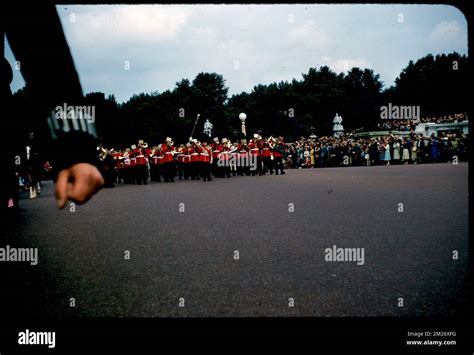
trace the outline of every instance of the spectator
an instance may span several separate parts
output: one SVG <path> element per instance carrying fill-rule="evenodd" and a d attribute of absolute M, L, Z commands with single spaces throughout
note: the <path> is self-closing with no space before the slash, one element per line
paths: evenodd
<path fill-rule="evenodd" d="M 409 163 L 410 159 L 410 144 L 408 140 L 403 139 L 402 142 L 402 159 L 405 165 L 406 165 Z"/>
<path fill-rule="evenodd" d="M 400 164 L 401 155 L 400 154 L 401 146 L 400 141 L 398 138 L 393 144 L 393 163 L 396 164 Z"/>
<path fill-rule="evenodd" d="M 391 157 L 390 148 L 391 148 L 389 143 L 388 138 L 384 143 L 384 157 L 385 165 L 390 165 Z"/>

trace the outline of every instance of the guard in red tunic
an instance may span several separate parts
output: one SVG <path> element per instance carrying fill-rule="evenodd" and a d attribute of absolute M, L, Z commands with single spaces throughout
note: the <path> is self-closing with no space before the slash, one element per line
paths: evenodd
<path fill-rule="evenodd" d="M 131 182 L 131 161 L 130 156 L 131 150 L 130 148 L 126 148 L 123 154 L 123 160 L 124 168 L 123 173 L 124 183 L 126 184 L 130 184 Z"/>
<path fill-rule="evenodd" d="M 231 174 L 234 176 L 236 176 L 238 172 L 238 169 L 241 163 L 240 159 L 239 148 L 239 144 L 237 143 L 233 143 L 230 148 L 229 152 L 230 156 L 230 162 L 231 162 L 230 166 Z"/>
<path fill-rule="evenodd" d="M 219 160 L 218 162 L 219 172 L 222 177 L 230 178 L 231 177 L 230 170 L 230 147 L 231 143 L 230 142 L 227 138 L 223 138 L 222 141 L 222 152 L 218 154 L 218 158 Z"/>
<path fill-rule="evenodd" d="M 156 146 L 151 150 L 150 155 L 150 177 L 151 181 L 160 182 L 161 182 L 161 173 L 160 168 L 162 164 L 163 157 L 161 156 L 161 152 L 160 147 Z"/>
<path fill-rule="evenodd" d="M 250 156 L 252 160 L 252 162 L 256 162 L 256 166 L 252 171 L 252 176 L 259 175 L 263 175 L 262 170 L 261 151 L 260 153 L 261 144 L 260 142 L 262 138 L 259 134 L 254 134 L 254 138 L 249 142 Z"/>
<path fill-rule="evenodd" d="M 183 176 L 185 180 L 188 180 L 190 176 L 191 178 L 192 173 L 191 162 L 191 155 L 194 151 L 192 147 L 192 144 L 188 142 L 183 150 L 184 155 L 183 160 L 183 171 L 184 169 Z"/>
<path fill-rule="evenodd" d="M 117 183 L 123 183 L 124 181 L 124 170 L 125 166 L 123 162 L 124 158 L 123 156 L 123 152 L 119 150 L 120 151 L 116 151 L 112 152 L 113 160 L 114 158 L 114 163 L 116 174 L 116 179 Z"/>
<path fill-rule="evenodd" d="M 136 164 L 135 171 L 137 184 L 142 185 L 148 185 L 148 160 L 146 156 L 146 150 L 148 147 L 147 143 L 141 141 L 138 147 L 133 151 L 135 152 Z"/>
<path fill-rule="evenodd" d="M 203 141 L 200 147 L 200 175 L 204 182 L 205 181 L 212 181 L 211 174 L 212 151 L 212 150 L 207 144 L 207 142 Z"/>
<path fill-rule="evenodd" d="M 137 149 L 136 145 L 132 145 L 131 148 L 131 150 L 129 152 L 130 161 L 129 172 L 129 183 L 134 184 L 135 184 L 137 180 L 136 173 L 136 159 L 135 155 L 137 154 Z"/>
<path fill-rule="evenodd" d="M 209 144 L 212 150 L 212 174 L 216 177 L 222 177 L 221 174 L 221 170 L 218 165 L 219 155 L 223 150 L 223 146 L 219 143 L 219 139 L 220 138 L 216 137 L 213 139 L 213 143 Z"/>
<path fill-rule="evenodd" d="M 195 180 L 200 179 L 199 170 L 199 152 L 197 148 L 197 143 L 198 143 L 197 139 L 191 139 L 192 148 L 191 146 L 188 150 L 188 151 L 190 155 L 190 175 L 192 180 Z"/>
<path fill-rule="evenodd" d="M 180 145 L 177 150 L 176 154 L 176 158 L 177 172 L 179 180 L 182 180 L 184 176 L 184 162 L 185 154 L 184 152 L 186 148 L 185 148 L 184 144 L 180 144 Z"/>
<path fill-rule="evenodd" d="M 272 151 L 274 157 L 275 167 L 275 174 L 278 175 L 279 170 L 281 174 L 285 174 L 284 170 L 283 161 L 284 154 L 285 150 L 285 144 L 283 140 L 283 137 L 279 137 L 277 140 L 276 144 Z"/>
<path fill-rule="evenodd" d="M 167 137 L 164 144 L 161 149 L 163 154 L 163 166 L 164 182 L 173 182 L 176 175 L 176 166 L 174 158 L 175 153 L 176 153 L 172 139 L 173 138 Z"/>
<path fill-rule="evenodd" d="M 262 154 L 263 170 L 263 174 L 266 174 L 267 170 L 268 170 L 270 174 L 273 174 L 273 160 L 274 158 L 272 154 L 271 147 L 270 143 L 273 138 L 274 137 L 270 137 L 268 140 L 262 141 Z"/>
<path fill-rule="evenodd" d="M 249 148 L 247 144 L 245 139 L 242 139 L 240 144 L 238 146 L 240 165 L 237 170 L 238 170 L 239 175 L 243 176 L 244 174 L 247 176 L 251 175 L 250 174 L 249 157 Z"/>

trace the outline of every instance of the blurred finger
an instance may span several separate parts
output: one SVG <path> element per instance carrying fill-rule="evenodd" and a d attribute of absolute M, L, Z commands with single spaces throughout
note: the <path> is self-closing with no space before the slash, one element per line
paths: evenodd
<path fill-rule="evenodd" d="M 69 196 L 71 200 L 80 204 L 86 202 L 90 197 L 93 191 L 93 187 L 87 174 L 83 174 L 79 173 L 80 174 L 75 174 L 74 179 Z"/>
<path fill-rule="evenodd" d="M 69 171 L 67 170 L 62 170 L 58 175 L 55 188 L 55 194 L 56 198 L 57 206 L 60 209 L 64 208 L 65 205 L 67 200 L 68 193 L 67 188 L 68 190 L 68 185 Z"/>

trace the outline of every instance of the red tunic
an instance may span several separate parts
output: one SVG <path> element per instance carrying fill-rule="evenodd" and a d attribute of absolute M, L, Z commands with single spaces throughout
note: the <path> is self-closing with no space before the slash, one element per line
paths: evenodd
<path fill-rule="evenodd" d="M 175 152 L 175 148 L 172 146 L 162 145 L 161 150 L 163 154 L 164 158 L 163 162 L 165 163 L 169 163 L 174 161 L 174 158 L 173 153 Z"/>
<path fill-rule="evenodd" d="M 275 149 L 274 151 L 273 149 L 273 153 L 274 157 L 279 158 L 283 157 L 283 154 L 279 151 Z M 278 146 L 283 152 L 284 148 L 284 144 L 280 144 L 282 143 L 278 144 Z"/>
<path fill-rule="evenodd" d="M 135 167 L 136 165 L 135 151 L 133 150 L 132 149 L 129 153 L 130 161 L 130 167 Z"/>
<path fill-rule="evenodd" d="M 145 149 L 141 148 L 137 148 L 135 152 L 136 161 L 136 165 L 138 165 L 142 166 L 147 164 L 147 159 L 145 155 Z"/>
<path fill-rule="evenodd" d="M 211 161 L 211 152 L 210 148 L 202 146 L 201 148 L 200 155 L 200 161 L 206 163 L 210 163 Z"/>
<path fill-rule="evenodd" d="M 270 158 L 272 153 L 270 149 L 270 148 L 269 144 L 265 142 L 261 144 L 261 153 L 262 157 L 266 158 Z"/>
<path fill-rule="evenodd" d="M 252 142 L 248 144 L 248 146 L 250 149 L 250 155 L 255 156 L 260 156 L 260 149 L 258 144 L 253 142 Z"/>
<path fill-rule="evenodd" d="M 224 149 L 223 145 L 215 143 L 213 143 L 209 146 L 212 148 L 212 154 L 213 158 L 217 160 L 220 152 L 222 152 Z"/>

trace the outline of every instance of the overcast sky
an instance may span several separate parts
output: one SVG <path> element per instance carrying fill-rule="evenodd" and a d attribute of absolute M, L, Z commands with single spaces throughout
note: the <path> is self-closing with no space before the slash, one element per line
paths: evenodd
<path fill-rule="evenodd" d="M 250 92 L 255 85 L 299 78 L 311 67 L 328 65 L 337 72 L 344 72 L 355 66 L 372 69 L 381 76 L 385 86 L 390 86 L 409 60 L 415 60 L 429 53 L 437 54 L 455 51 L 467 55 L 467 23 L 463 14 L 454 7 L 440 5 L 303 5 L 156 5 L 56 6 L 85 92 L 98 91 L 114 95 L 119 102 L 126 101 L 134 94 L 172 89 L 176 82 L 184 78 L 192 79 L 200 72 L 217 72 L 224 76 L 230 94 Z M 15 91 L 25 84 L 16 70 L 11 90 Z M 7 58 L 12 64 L 15 58 L 7 47 Z"/>

